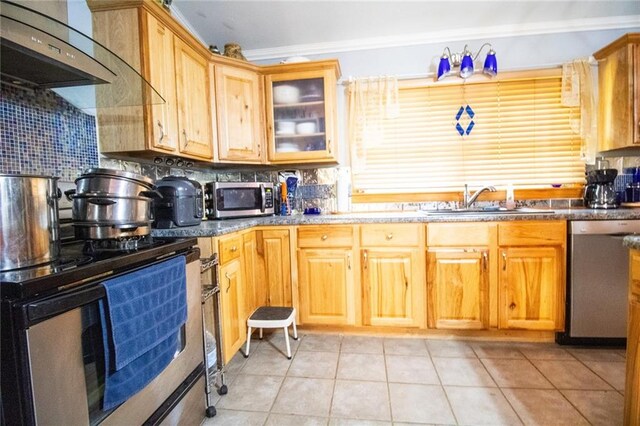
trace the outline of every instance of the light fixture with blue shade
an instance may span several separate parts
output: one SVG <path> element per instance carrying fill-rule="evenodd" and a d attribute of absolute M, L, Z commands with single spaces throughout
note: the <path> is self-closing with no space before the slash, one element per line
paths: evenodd
<path fill-rule="evenodd" d="M 449 47 L 445 47 L 439 62 L 437 74 L 437 80 L 441 80 L 449 75 L 453 75 L 457 67 L 459 70 L 458 75 L 464 79 L 468 78 L 474 74 L 474 62 L 486 45 L 490 48 L 484 63 L 483 72 L 492 77 L 497 75 L 497 66 L 496 53 L 492 48 L 491 44 L 485 42 L 474 56 L 466 44 L 461 53 L 451 53 Z"/>
<path fill-rule="evenodd" d="M 490 49 L 486 57 L 484 64 L 483 72 L 493 77 L 497 75 L 497 64 L 495 51 L 491 48 Z"/>
<path fill-rule="evenodd" d="M 451 69 L 451 65 L 449 60 L 449 56 L 445 54 L 442 55 L 440 59 L 437 76 L 437 80 L 440 80 L 445 77 L 450 73 Z"/>

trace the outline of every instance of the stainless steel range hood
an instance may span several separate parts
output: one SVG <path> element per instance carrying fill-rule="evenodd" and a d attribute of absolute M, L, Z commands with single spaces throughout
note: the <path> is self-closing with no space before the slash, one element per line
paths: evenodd
<path fill-rule="evenodd" d="M 0 72 L 3 81 L 16 85 L 49 88 L 65 88 L 56 91 L 71 100 L 78 108 L 87 108 L 136 105 L 164 103 L 164 99 L 156 91 L 141 75 L 111 51 L 82 33 L 57 20 L 51 18 L 39 12 L 11 2 L 2 0 L 0 4 Z M 83 86 L 79 91 L 71 91 L 67 88 Z M 96 94 L 94 86 L 100 87 Z"/>

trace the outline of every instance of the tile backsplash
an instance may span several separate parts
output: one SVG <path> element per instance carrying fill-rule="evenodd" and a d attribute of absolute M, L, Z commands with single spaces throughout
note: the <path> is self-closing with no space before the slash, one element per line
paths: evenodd
<path fill-rule="evenodd" d="M 97 166 L 99 161 L 95 117 L 84 113 L 67 102 L 52 91 L 44 89 L 24 89 L 0 84 L 0 173 L 19 173 L 57 176 L 64 180 L 73 180 L 84 168 Z"/>

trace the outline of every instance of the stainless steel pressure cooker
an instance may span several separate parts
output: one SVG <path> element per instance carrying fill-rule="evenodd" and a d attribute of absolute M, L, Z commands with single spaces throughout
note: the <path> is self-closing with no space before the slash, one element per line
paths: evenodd
<path fill-rule="evenodd" d="M 76 189 L 64 192 L 68 198 L 73 201 L 72 210 L 73 225 L 76 237 L 80 239 L 116 239 L 148 235 L 150 233 L 153 214 L 151 203 L 153 198 L 161 198 L 160 194 L 156 191 L 152 179 L 135 173 L 101 168 L 92 168 L 76 179 Z"/>
<path fill-rule="evenodd" d="M 46 176 L 0 174 L 0 271 L 4 271 L 37 265 L 53 261 L 58 258 L 60 250 L 60 243 L 58 209 L 58 199 L 60 195 L 57 186 L 57 178 Z"/>

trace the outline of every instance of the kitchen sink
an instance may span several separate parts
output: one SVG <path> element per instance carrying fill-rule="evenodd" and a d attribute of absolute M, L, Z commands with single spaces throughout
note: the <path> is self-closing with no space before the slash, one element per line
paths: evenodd
<path fill-rule="evenodd" d="M 520 208 L 509 210 L 503 207 L 487 207 L 489 208 L 465 209 L 447 209 L 425 210 L 419 210 L 420 213 L 428 215 L 448 214 L 457 215 L 482 215 L 505 214 L 553 214 L 554 210 L 529 208 Z"/>

